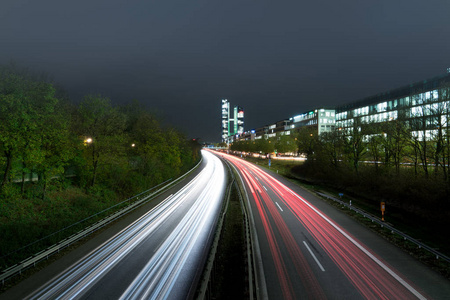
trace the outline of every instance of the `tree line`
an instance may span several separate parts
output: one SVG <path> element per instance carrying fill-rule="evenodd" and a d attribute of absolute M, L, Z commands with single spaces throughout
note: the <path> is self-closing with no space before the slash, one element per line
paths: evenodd
<path fill-rule="evenodd" d="M 175 128 L 161 126 L 161 121 L 137 100 L 125 105 L 114 105 L 109 98 L 99 94 L 87 95 L 77 104 L 72 103 L 63 91 L 43 76 L 39 76 L 13 65 L 0 66 L 0 161 L 1 181 L 0 192 L 2 198 L 26 194 L 27 190 L 39 184 L 42 198 L 44 198 L 49 186 L 60 184 L 68 178 L 72 178 L 72 182 L 87 191 L 104 187 L 112 189 L 124 195 L 150 187 L 169 178 L 176 176 L 190 167 L 199 159 L 199 143 L 189 140 Z M 36 184 L 29 184 L 34 173 L 38 180 Z"/>
<path fill-rule="evenodd" d="M 277 137 L 267 138 L 263 138 L 252 140 L 247 140 L 235 141 L 230 145 L 230 149 L 236 151 L 255 153 L 269 154 L 274 153 L 279 153 L 286 154 L 284 153 L 297 154 L 298 147 L 297 135 L 295 132 L 291 135 L 278 135 Z"/>
<path fill-rule="evenodd" d="M 450 177 L 449 173 L 450 151 L 450 129 L 448 125 L 449 106 L 444 102 L 419 106 L 414 111 L 416 115 L 408 115 L 400 110 L 398 119 L 385 122 L 362 122 L 356 118 L 351 130 L 338 130 L 317 135 L 317 128 L 305 127 L 285 135 L 260 140 L 235 142 L 231 145 L 230 150 L 259 153 L 278 153 L 291 152 L 304 155 L 308 158 L 302 165 L 294 167 L 293 173 L 302 178 L 331 186 L 340 190 L 364 196 L 374 202 L 375 207 L 379 201 L 387 201 L 390 206 L 436 222 L 446 223 L 450 216 Z"/>

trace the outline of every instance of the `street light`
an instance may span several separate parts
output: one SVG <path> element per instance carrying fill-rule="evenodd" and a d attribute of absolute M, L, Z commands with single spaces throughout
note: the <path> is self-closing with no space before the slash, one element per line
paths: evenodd
<path fill-rule="evenodd" d="M 84 140 L 84 144 L 87 145 L 92 143 L 93 142 L 92 138 L 88 137 Z"/>

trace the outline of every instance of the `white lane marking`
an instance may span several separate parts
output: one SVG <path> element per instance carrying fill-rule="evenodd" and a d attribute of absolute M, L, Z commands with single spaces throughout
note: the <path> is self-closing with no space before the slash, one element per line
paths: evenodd
<path fill-rule="evenodd" d="M 277 202 L 275 202 L 278 207 L 282 212 L 283 210 Z"/>
<path fill-rule="evenodd" d="M 357 247 L 370 258 L 401 284 L 419 299 L 425 300 L 426 298 L 421 294 L 402 278 L 386 265 L 372 254 L 354 239 L 351 237 L 323 214 L 314 207 L 308 202 L 288 188 L 287 189 L 290 193 L 299 199 L 308 206 L 338 231 Z"/>
<path fill-rule="evenodd" d="M 267 192 L 267 189 L 264 185 L 263 187 Z"/>
<path fill-rule="evenodd" d="M 311 255 L 314 259 L 318 265 L 320 269 L 324 272 L 325 270 L 321 264 L 312 251 L 306 242 L 307 241 L 303 241 L 303 242 L 307 249 L 310 253 Z"/>

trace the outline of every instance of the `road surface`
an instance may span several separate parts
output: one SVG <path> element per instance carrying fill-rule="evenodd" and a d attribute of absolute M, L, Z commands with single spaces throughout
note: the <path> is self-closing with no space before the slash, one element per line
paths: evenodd
<path fill-rule="evenodd" d="M 20 285 L 15 292 L 6 293 L 1 297 L 36 299 L 186 299 L 195 293 L 199 276 L 203 270 L 203 266 L 215 228 L 225 189 L 226 177 L 222 162 L 216 157 L 207 152 L 202 154 L 204 159 L 203 169 L 187 184 L 174 194 L 166 195 L 165 199 L 131 224 L 72 265 L 25 297 L 20 296 Z"/>
<path fill-rule="evenodd" d="M 448 281 L 376 235 L 325 204 L 317 198 L 275 174 L 271 174 L 244 160 L 230 155 L 219 154 L 236 167 L 244 183 L 256 229 L 265 281 L 260 283 L 261 289 L 260 294 L 272 299 L 448 299 L 450 293 L 450 285 Z"/>

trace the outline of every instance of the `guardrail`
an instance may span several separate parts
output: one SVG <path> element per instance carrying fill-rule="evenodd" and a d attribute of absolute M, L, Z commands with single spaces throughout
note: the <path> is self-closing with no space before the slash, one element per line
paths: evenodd
<path fill-rule="evenodd" d="M 250 203 L 244 182 L 237 169 L 233 164 L 230 164 L 233 169 L 233 175 L 239 179 L 236 181 L 238 188 L 241 205 L 244 216 L 245 226 L 248 268 L 249 284 L 249 299 L 268 299 L 268 294 L 262 260 L 261 249 L 260 251 L 258 236 L 256 230 L 255 220 L 251 210 Z"/>
<path fill-rule="evenodd" d="M 237 172 L 233 167 L 233 171 L 228 161 L 222 159 L 223 163 L 227 166 L 228 172 L 232 178 L 227 188 L 225 199 L 225 201 L 217 227 L 215 236 L 207 262 L 202 280 L 198 292 L 197 300 L 209 299 L 208 291 L 211 283 L 214 277 L 213 273 L 215 258 L 216 260 L 217 249 L 222 233 L 223 222 L 226 215 L 232 188 L 235 187 L 239 198 L 244 220 L 244 232 L 246 244 L 248 287 L 248 299 L 252 300 L 255 299 L 258 289 L 258 285 L 255 281 L 255 274 L 256 270 L 254 267 L 255 262 L 254 243 L 251 232 L 250 224 L 246 206 L 242 194 L 241 187 L 236 177 Z M 259 298 L 264 299 L 264 296 Z"/>
<path fill-rule="evenodd" d="M 406 234 L 378 219 L 368 213 L 353 206 L 341 200 L 327 194 L 319 192 L 315 192 L 320 196 L 334 201 L 348 208 L 378 224 L 382 227 L 389 229 L 393 233 L 394 233 L 415 244 L 420 248 L 424 249 L 435 255 L 436 259 L 442 259 L 450 263 L 450 257 L 443 254 L 429 246 L 417 240 Z"/>
<path fill-rule="evenodd" d="M 40 261 L 47 259 L 54 254 L 103 227 L 114 221 L 154 198 L 179 181 L 184 178 L 194 170 L 202 163 L 203 159 L 201 159 L 197 165 L 183 175 L 174 180 L 170 179 L 152 188 L 125 200 L 98 213 L 73 224 L 21 248 L 16 251 L 19 251 L 36 243 L 42 240 L 74 226 L 103 213 L 111 209 L 129 202 L 129 205 L 100 220 L 80 231 L 37 253 L 10 267 L 1 271 L 0 276 L 0 281 L 4 284 L 6 280 L 11 278 L 16 275 L 20 274 L 25 270 L 36 265 Z"/>

